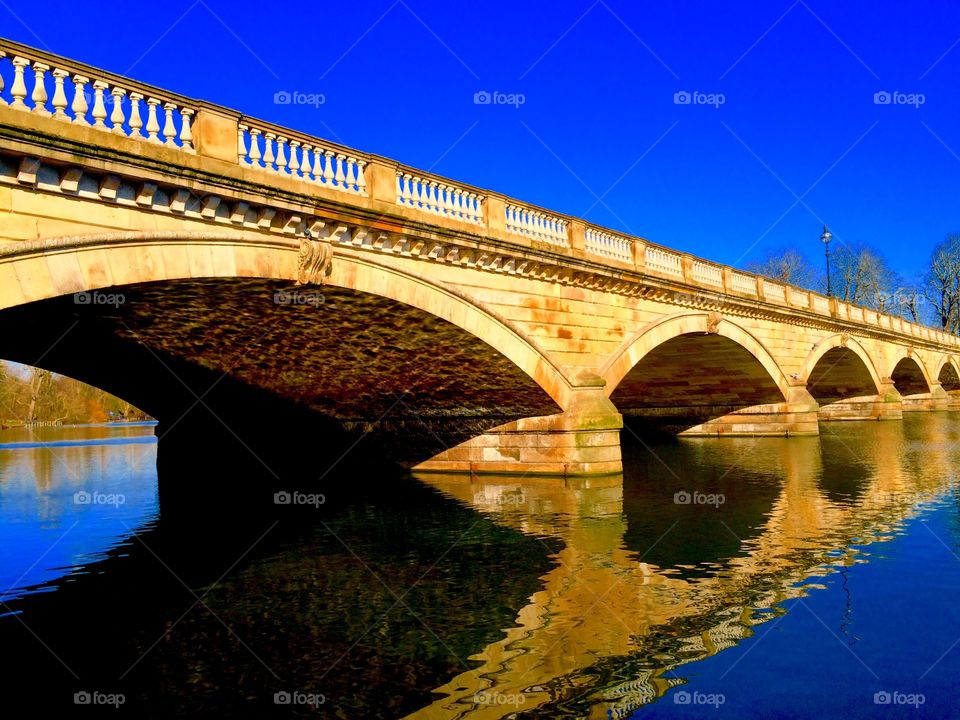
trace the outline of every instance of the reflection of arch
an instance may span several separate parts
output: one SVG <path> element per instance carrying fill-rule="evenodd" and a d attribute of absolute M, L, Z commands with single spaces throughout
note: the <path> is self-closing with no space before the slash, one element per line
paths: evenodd
<path fill-rule="evenodd" d="M 241 277 L 296 281 L 298 273 L 299 238 L 265 237 L 256 233 L 164 232 L 115 233 L 20 243 L 0 250 L 0 309 L 63 295 L 146 282 L 200 278 L 226 278 Z M 364 258 L 335 254 L 327 284 L 367 293 L 404 303 L 442 319 L 477 337 L 515 364 L 563 408 L 567 408 L 571 387 L 558 368 L 506 320 L 479 306 L 463 293 L 405 272 L 375 264 Z"/>
<path fill-rule="evenodd" d="M 606 393 L 610 396 L 627 374 L 651 351 L 670 340 L 691 334 L 715 335 L 729 339 L 745 350 L 763 367 L 785 398 L 790 386 L 776 361 L 759 340 L 738 325 L 726 319 L 713 317 L 706 313 L 684 313 L 666 317 L 647 325 L 643 330 L 620 347 L 612 359 L 601 368 L 600 374 L 606 381 Z"/>

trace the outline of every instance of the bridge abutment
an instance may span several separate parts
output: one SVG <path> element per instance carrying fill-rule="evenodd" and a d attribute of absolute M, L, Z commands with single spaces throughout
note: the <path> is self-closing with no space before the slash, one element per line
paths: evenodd
<path fill-rule="evenodd" d="M 956 398 L 952 398 L 941 385 L 938 383 L 933 385 L 929 393 L 904 396 L 902 408 L 904 412 L 945 411 L 951 409 L 951 404 L 955 404 Z"/>
<path fill-rule="evenodd" d="M 414 467 L 417 472 L 459 473 L 475 475 L 552 476 L 562 477 L 611 475 L 622 472 L 620 437 L 623 417 L 603 392 L 603 381 L 598 379 L 600 384 L 575 388 L 571 392 L 571 400 L 565 412 L 553 415 L 520 419 L 497 427 L 484 434 L 449 449 Z"/>
<path fill-rule="evenodd" d="M 823 421 L 862 420 L 895 420 L 902 419 L 902 414 L 905 409 L 903 399 L 892 381 L 881 383 L 881 392 L 876 395 L 869 395 L 846 398 L 821 405 L 819 412 L 819 419 Z"/>
<path fill-rule="evenodd" d="M 690 428 L 679 434 L 686 436 L 785 436 L 818 435 L 818 403 L 804 387 L 794 387 L 787 390 L 787 402 L 759 405 L 739 410 L 708 421 Z"/>

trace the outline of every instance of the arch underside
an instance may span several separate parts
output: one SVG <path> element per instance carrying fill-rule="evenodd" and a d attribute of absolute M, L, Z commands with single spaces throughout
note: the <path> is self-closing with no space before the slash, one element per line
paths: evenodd
<path fill-rule="evenodd" d="M 903 357 L 896 365 L 891 375 L 895 388 L 904 397 L 930 393 L 931 389 L 922 369 L 916 360 L 910 357 Z"/>
<path fill-rule="evenodd" d="M 865 354 L 839 344 L 824 352 L 810 371 L 807 383 L 807 390 L 819 405 L 819 420 L 851 420 L 876 419 L 897 413 L 883 402 L 874 373 L 864 360 Z"/>
<path fill-rule="evenodd" d="M 289 281 L 248 278 L 202 278 L 140 283 L 101 291 L 100 303 L 76 304 L 71 294 L 0 310 L 0 356 L 71 376 L 124 398 L 160 420 L 161 433 L 165 426 L 185 435 L 197 416 L 201 425 L 225 426 L 237 435 L 270 438 L 268 442 L 294 453 L 310 453 L 327 445 L 348 447 L 360 437 L 397 461 L 414 463 L 507 421 L 559 412 L 559 407 L 533 379 L 497 350 L 457 325 L 397 300 L 341 287 L 296 287 Z M 109 304 L 111 295 L 122 296 L 122 302 Z"/>
<path fill-rule="evenodd" d="M 674 432 L 696 433 L 699 428 L 708 434 L 716 434 L 718 430 L 700 427 L 734 413 L 755 410 L 771 411 L 785 403 L 785 397 L 775 381 L 753 354 L 733 340 L 716 334 L 687 333 L 665 341 L 651 350 L 636 363 L 611 394 L 610 399 L 633 424 Z"/>

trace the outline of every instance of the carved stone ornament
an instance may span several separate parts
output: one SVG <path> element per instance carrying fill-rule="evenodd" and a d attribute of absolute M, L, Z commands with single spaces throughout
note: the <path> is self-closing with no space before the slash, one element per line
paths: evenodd
<path fill-rule="evenodd" d="M 712 312 L 707 315 L 707 325 L 706 332 L 709 334 L 718 334 L 719 324 L 723 319 L 721 313 Z"/>
<path fill-rule="evenodd" d="M 302 239 L 298 259 L 298 270 L 297 285 L 323 285 L 332 270 L 333 249 L 330 243 L 311 239 Z"/>

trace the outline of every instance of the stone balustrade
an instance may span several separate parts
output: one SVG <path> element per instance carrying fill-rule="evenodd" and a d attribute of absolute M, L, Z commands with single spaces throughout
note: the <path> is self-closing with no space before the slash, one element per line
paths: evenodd
<path fill-rule="evenodd" d="M 605 230 L 588 227 L 585 230 L 585 248 L 588 254 L 609 258 L 631 264 L 633 256 L 631 240 Z"/>
<path fill-rule="evenodd" d="M 400 168 L 396 170 L 397 179 L 396 202 L 400 205 L 444 217 L 452 218 L 475 224 L 483 224 L 483 196 L 447 180 L 427 176 L 419 171 Z"/>
<path fill-rule="evenodd" d="M 194 153 L 192 126 L 198 108 L 187 99 L 137 82 L 39 51 L 4 41 L 0 45 L 0 103 L 12 108 L 82 126 L 90 126 L 108 132 L 175 148 L 185 152 Z"/>
<path fill-rule="evenodd" d="M 599 263 L 607 263 L 707 291 L 748 297 L 760 302 L 853 323 L 872 326 L 947 345 L 960 346 L 960 338 L 891 316 L 688 255 L 591 225 L 573 217 L 547 211 L 495 193 L 488 192 L 267 122 L 252 119 L 232 110 L 185 97 L 11 41 L 0 39 L 0 104 L 33 115 L 93 128 L 134 141 L 154 143 L 174 151 L 231 160 L 244 168 L 262 171 L 266 186 L 274 176 L 302 181 L 305 187 L 337 191 L 346 203 L 369 203 L 373 160 L 389 170 L 386 195 L 375 199 L 424 215 L 424 222 L 468 224 L 518 244 L 545 243 L 570 256 Z M 227 146 L 208 150 L 194 136 L 204 117 L 213 125 L 237 136 L 235 154 L 229 137 Z"/>
<path fill-rule="evenodd" d="M 508 233 L 522 236 L 561 247 L 570 247 L 567 229 L 569 221 L 562 217 L 537 210 L 509 201 L 506 206 L 505 225 Z"/>
<path fill-rule="evenodd" d="M 263 122 L 243 118 L 238 124 L 238 161 L 241 165 L 261 169 L 267 172 L 301 179 L 305 182 L 344 192 L 367 196 L 365 169 L 368 161 L 365 155 L 333 144 L 326 141 Z"/>
<path fill-rule="evenodd" d="M 647 246 L 645 254 L 645 261 L 646 267 L 656 272 L 676 278 L 683 278 L 682 259 L 682 255 L 666 249 L 653 246 Z"/>

